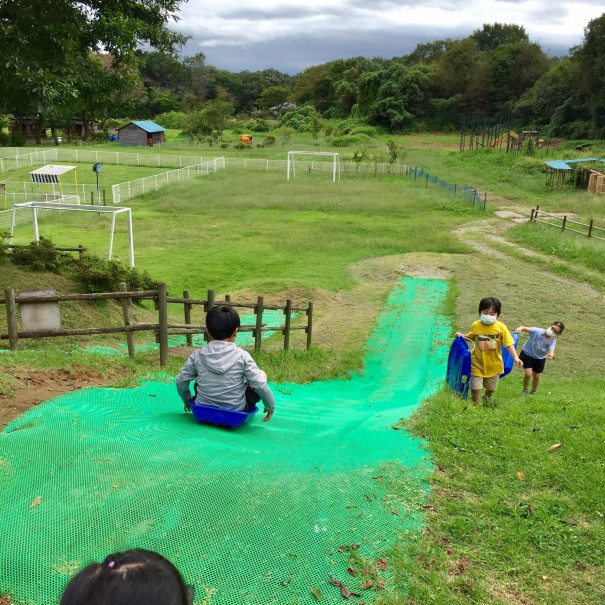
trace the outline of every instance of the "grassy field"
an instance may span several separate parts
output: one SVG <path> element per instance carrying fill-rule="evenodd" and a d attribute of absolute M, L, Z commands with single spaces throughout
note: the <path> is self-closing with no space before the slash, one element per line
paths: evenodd
<path fill-rule="evenodd" d="M 545 175 L 523 172 L 512 160 L 488 154 L 471 156 L 451 152 L 455 137 L 441 139 L 432 135 L 397 139 L 408 149 L 408 159 L 449 180 L 490 189 L 494 198 L 486 213 L 474 211 L 440 190 L 395 178 L 345 180 L 333 185 L 325 175 L 306 175 L 288 184 L 280 174 L 224 172 L 132 200 L 137 265 L 165 282 L 176 296 L 185 288 L 202 297 L 207 288 L 247 299 L 263 293 L 270 300 L 316 301 L 317 321 L 314 331 L 316 347 L 306 354 L 298 342 L 291 353 L 281 353 L 278 340 L 269 343 L 259 362 L 276 382 L 327 379 L 361 369 L 363 344 L 395 280 L 403 274 L 440 276 L 451 281 L 447 312 L 453 331 L 465 331 L 476 318 L 479 298 L 494 294 L 503 302 L 502 320 L 511 328 L 521 325 L 545 326 L 556 319 L 567 325 L 535 397 L 521 399 L 521 370 L 502 380 L 492 404 L 476 407 L 442 391 L 428 399 L 404 427 L 427 441 L 434 463 L 425 527 L 418 537 L 414 560 L 392 553 L 396 577 L 411 578 L 409 590 L 396 603 L 559 604 L 591 604 L 605 601 L 605 493 L 603 488 L 605 473 L 605 361 L 600 343 L 605 336 L 605 244 L 539 225 L 516 224 L 493 214 L 495 208 L 526 212 L 538 202 L 544 210 L 577 212 L 580 217 L 605 221 L 605 207 L 600 199 L 578 192 L 553 191 L 545 186 Z M 0 357 L 0 379 L 5 398 L 23 385 L 18 377 L 41 370 L 91 368 L 115 377 L 115 385 L 126 386 L 156 369 L 157 354 L 117 362 L 78 353 L 64 354 L 48 342 L 45 348 Z M 43 219 L 41 235 L 46 228 L 57 245 L 84 244 L 100 252 L 108 245 L 108 222 L 96 217 L 83 221 L 64 216 Z M 0 287 L 44 287 L 46 276 L 0 266 Z M 87 321 L 106 320 L 118 307 L 87 308 Z M 179 351 L 171 353 L 167 372 L 176 374 L 185 354 Z M 125 259 L 125 234 L 122 226 L 114 244 Z M 22 226 L 16 236 L 29 242 L 29 231 Z M 304 144 L 316 146 L 309 136 Z"/>

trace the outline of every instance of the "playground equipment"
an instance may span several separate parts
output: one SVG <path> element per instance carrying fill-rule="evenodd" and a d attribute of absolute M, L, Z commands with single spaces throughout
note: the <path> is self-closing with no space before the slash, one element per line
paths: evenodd
<path fill-rule="evenodd" d="M 335 183 L 337 174 L 340 181 L 340 162 L 339 153 L 323 152 L 295 151 L 289 151 L 287 158 L 287 180 L 290 180 L 290 172 L 292 167 L 292 175 L 294 179 L 296 175 L 295 157 L 303 155 L 306 156 L 318 156 L 331 157 L 333 161 L 332 174 L 333 178 L 332 179 Z"/>

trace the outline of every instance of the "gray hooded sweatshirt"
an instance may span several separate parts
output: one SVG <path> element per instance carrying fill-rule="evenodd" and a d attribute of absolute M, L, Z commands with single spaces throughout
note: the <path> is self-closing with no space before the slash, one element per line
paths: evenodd
<path fill-rule="evenodd" d="M 226 409 L 240 411 L 245 409 L 245 390 L 244 377 L 262 399 L 266 412 L 273 413 L 275 405 L 274 396 L 257 365 L 249 353 L 239 347 L 234 343 L 215 339 L 192 353 L 176 378 L 176 386 L 181 399 L 186 403 L 191 399 L 189 383 L 196 379 L 197 393 L 195 403 L 215 406 Z"/>

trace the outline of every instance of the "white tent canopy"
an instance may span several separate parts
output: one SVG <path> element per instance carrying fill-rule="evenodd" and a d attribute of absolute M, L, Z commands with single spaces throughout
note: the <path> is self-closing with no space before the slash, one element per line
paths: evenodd
<path fill-rule="evenodd" d="M 71 170 L 75 170 L 77 166 L 51 165 L 47 165 L 30 172 L 30 178 L 31 182 L 48 183 L 59 183 L 61 175 Z"/>

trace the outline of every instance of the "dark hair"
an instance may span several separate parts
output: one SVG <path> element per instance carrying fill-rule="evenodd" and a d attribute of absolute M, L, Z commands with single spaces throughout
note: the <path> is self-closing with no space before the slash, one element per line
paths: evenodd
<path fill-rule="evenodd" d="M 76 574 L 68 584 L 60 601 L 60 605 L 188 605 L 187 591 L 180 573 L 171 562 L 156 552 L 139 549 L 132 549 L 108 556 L 102 563 L 92 563 Z"/>
<path fill-rule="evenodd" d="M 206 327 L 211 337 L 218 340 L 222 340 L 231 337 L 236 328 L 240 328 L 240 319 L 238 313 L 234 308 L 227 305 L 220 305 L 212 308 L 206 315 Z"/>
<path fill-rule="evenodd" d="M 551 326 L 554 326 L 552 325 L 559 327 L 561 333 L 564 331 L 565 327 L 563 323 L 559 321 L 555 321 L 551 323 Z"/>
<path fill-rule="evenodd" d="M 500 315 L 501 309 L 501 305 L 500 301 L 496 298 L 492 297 L 486 297 L 480 300 L 479 307 L 479 313 L 485 310 L 493 309 L 498 315 Z"/>

